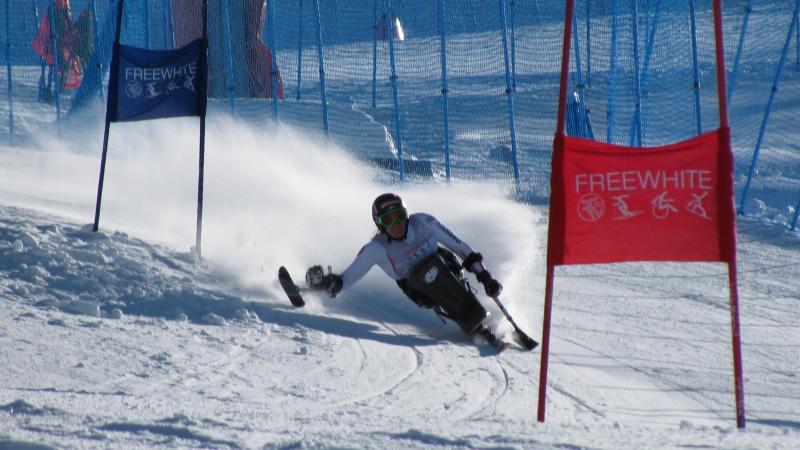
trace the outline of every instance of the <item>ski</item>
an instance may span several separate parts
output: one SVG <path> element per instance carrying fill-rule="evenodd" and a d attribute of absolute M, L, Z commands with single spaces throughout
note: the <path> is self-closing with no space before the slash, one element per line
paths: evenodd
<path fill-rule="evenodd" d="M 491 343 L 497 352 L 499 354 L 503 352 L 512 346 L 511 342 L 506 342 L 498 338 L 495 342 Z"/>
<path fill-rule="evenodd" d="M 508 312 L 502 304 L 497 296 L 493 297 L 493 299 L 510 323 L 514 329 L 514 336 L 518 339 L 520 344 L 528 350 L 532 350 L 538 347 L 539 343 L 533 339 L 524 332 L 520 328 L 515 322 Z"/>
<path fill-rule="evenodd" d="M 492 332 L 486 325 L 482 325 L 482 328 L 477 332 L 497 351 L 498 355 L 512 346 L 511 342 L 507 342 L 502 339 L 495 336 Z"/>
<path fill-rule="evenodd" d="M 278 273 L 278 279 L 283 289 L 293 306 L 298 307 L 304 307 L 305 302 L 301 294 L 301 289 L 293 281 L 287 269 L 284 266 L 280 266 Z"/>

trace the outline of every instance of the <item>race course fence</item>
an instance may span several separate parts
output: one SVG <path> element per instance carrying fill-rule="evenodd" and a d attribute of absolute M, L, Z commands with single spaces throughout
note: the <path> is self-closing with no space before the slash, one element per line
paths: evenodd
<path fill-rule="evenodd" d="M 549 193 L 549 162 L 555 125 L 564 6 L 561 0 L 209 0 L 209 111 L 256 124 L 283 122 L 338 142 L 368 162 L 385 168 L 399 180 L 432 179 L 446 181 L 485 179 L 505 180 L 520 197 L 536 202 Z M 566 127 L 570 134 L 623 145 L 655 146 L 686 139 L 718 127 L 711 0 L 578 0 L 573 28 L 570 104 Z M 800 115 L 800 33 L 797 15 L 799 0 L 731 0 L 724 4 L 724 29 L 739 212 L 796 227 L 800 196 L 800 145 L 795 137 Z M 0 142 L 12 146 L 31 145 L 41 133 L 60 134 L 65 139 L 80 131 L 88 113 L 102 121 L 118 0 L 0 0 L 0 34 L 3 38 L 0 114 Z M 152 49 L 178 48 L 198 36 L 201 0 L 124 0 L 122 44 Z"/>

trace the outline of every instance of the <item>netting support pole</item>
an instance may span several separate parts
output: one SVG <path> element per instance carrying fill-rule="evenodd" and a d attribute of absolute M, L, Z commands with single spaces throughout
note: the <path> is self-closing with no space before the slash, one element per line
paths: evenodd
<path fill-rule="evenodd" d="M 40 76 L 38 82 L 38 98 L 41 100 L 46 90 L 46 64 L 45 59 L 40 57 Z M 37 0 L 32 0 L 33 3 L 32 8 L 34 14 L 36 26 L 38 27 L 40 23 L 40 19 L 38 7 Z"/>
<path fill-rule="evenodd" d="M 793 231 L 797 231 L 798 219 L 800 219 L 800 200 L 798 200 L 798 202 L 796 206 L 795 207 L 795 212 L 791 223 L 790 228 Z"/>
<path fill-rule="evenodd" d="M 223 28 L 225 47 L 225 61 L 227 77 L 226 84 L 230 111 L 232 116 L 236 117 L 236 108 L 235 104 L 236 90 L 236 83 L 233 68 L 233 61 L 232 40 L 230 22 L 229 0 L 222 0 L 223 16 Z"/>
<path fill-rule="evenodd" d="M 617 8 L 618 4 L 618 0 L 612 0 L 612 21 L 610 63 L 609 88 L 607 110 L 607 143 L 613 143 L 613 132 L 615 121 L 614 99 L 616 87 L 617 57 L 618 25 L 618 13 Z"/>
<path fill-rule="evenodd" d="M 150 35 L 149 12 L 149 6 L 145 0 L 142 15 L 143 13 L 144 29 L 144 43 L 143 48 L 150 50 Z"/>
<path fill-rule="evenodd" d="M 61 72 L 60 68 L 61 64 L 62 54 L 60 47 L 59 32 L 58 22 L 56 20 L 56 9 L 55 0 L 51 0 L 50 5 L 49 13 L 51 36 L 51 46 L 53 58 L 53 64 L 51 73 L 51 77 L 54 81 L 56 112 L 57 135 L 60 139 L 61 133 L 61 104 L 60 100 L 61 88 Z M 67 66 L 65 70 L 70 70 Z"/>
<path fill-rule="evenodd" d="M 689 0 L 690 12 L 690 27 L 692 52 L 693 70 L 693 87 L 694 97 L 695 115 L 696 135 L 702 134 L 701 106 L 700 93 L 699 68 L 696 29 L 696 0 Z"/>
<path fill-rule="evenodd" d="M 508 42 L 508 35 L 506 21 L 505 0 L 499 0 L 500 12 L 500 17 L 503 40 L 504 62 L 505 68 L 506 92 L 508 101 L 509 117 L 509 128 L 511 140 L 512 157 L 514 178 L 517 186 L 519 186 L 520 180 L 518 162 L 515 123 L 515 117 L 514 100 L 511 76 Z"/>
<path fill-rule="evenodd" d="M 749 18 L 752 11 L 752 0 L 748 0 L 746 7 L 745 5 L 743 20 L 738 42 L 737 49 L 732 70 L 730 75 L 727 96 L 727 102 L 730 103 L 735 82 L 738 71 L 745 38 L 749 22 Z"/>
<path fill-rule="evenodd" d="M 441 79 L 442 81 L 442 88 L 441 92 L 442 96 L 443 130 L 443 140 L 445 164 L 445 170 L 446 180 L 449 184 L 451 177 L 450 153 L 449 144 L 449 122 L 448 99 L 449 93 L 447 79 L 447 63 L 446 40 L 446 32 L 444 0 L 437 0 L 438 10 L 440 34 Z"/>
<path fill-rule="evenodd" d="M 773 82 L 766 109 L 759 131 L 753 156 L 751 163 L 749 167 L 747 180 L 742 192 L 738 213 L 741 215 L 745 214 L 745 203 L 751 187 L 753 177 L 756 169 L 767 124 L 775 96 L 777 92 L 781 76 L 790 46 L 792 37 L 798 21 L 798 10 L 800 7 L 800 0 L 795 0 L 795 6 L 792 18 L 779 62 Z"/>
<path fill-rule="evenodd" d="M 270 69 L 271 73 L 271 88 L 273 111 L 273 118 L 277 123 L 278 117 L 278 100 L 279 95 L 278 80 L 277 57 L 276 46 L 275 23 L 275 15 L 274 0 L 267 1 L 268 13 L 268 33 L 269 49 L 271 53 L 271 65 Z"/>
<path fill-rule="evenodd" d="M 394 15 L 391 0 L 384 0 L 384 8 L 387 12 L 388 20 L 389 24 L 387 32 L 387 38 L 389 45 L 389 51 L 391 71 L 391 80 L 393 99 L 393 103 L 395 127 L 395 134 L 399 174 L 401 183 L 404 179 L 404 164 L 402 146 L 402 141 L 399 100 L 396 68 L 394 46 Z"/>
<path fill-rule="evenodd" d="M 649 76 L 649 68 L 652 57 L 652 54 L 659 21 L 660 21 L 660 6 L 661 0 L 656 0 L 655 9 L 652 22 L 648 28 L 648 39 L 645 54 L 645 59 L 641 77 L 640 88 L 640 92 L 641 92 L 639 109 L 637 117 L 643 129 L 646 122 L 643 110 L 643 100 L 647 93 L 647 83 Z M 631 132 L 633 135 L 633 130 L 637 121 L 632 119 L 631 126 Z"/>
<path fill-rule="evenodd" d="M 303 20 L 303 0 L 298 0 L 298 38 L 297 61 L 297 78 L 296 99 L 299 100 L 301 99 L 301 91 L 302 69 L 302 42 Z"/>
<path fill-rule="evenodd" d="M 170 49 L 175 49 L 175 40 L 173 20 L 172 4 L 171 0 L 164 0 L 166 33 L 166 44 L 165 48 Z"/>
<path fill-rule="evenodd" d="M 378 31 L 379 27 L 378 23 L 377 6 L 377 0 L 373 0 L 374 26 L 373 24 L 374 32 L 373 46 L 372 77 L 372 107 L 375 108 L 376 106 L 376 98 L 377 84 L 376 80 L 377 74 L 377 51 Z"/>
<path fill-rule="evenodd" d="M 581 53 L 579 38 L 578 34 L 577 15 L 573 15 L 571 23 L 572 29 L 572 44 L 574 47 L 576 74 L 576 83 L 581 98 L 583 101 L 584 95 L 583 89 L 584 89 L 582 70 Z"/>
<path fill-rule="evenodd" d="M 587 138 L 593 139 L 594 134 L 591 125 L 591 123 L 588 119 L 588 113 L 586 106 L 585 86 L 582 73 L 581 53 L 580 48 L 578 28 L 577 15 L 573 13 L 572 26 L 572 30 L 574 50 L 576 61 L 576 78 L 580 101 L 578 106 L 579 112 L 586 121 L 586 132 L 588 133 Z"/>
<path fill-rule="evenodd" d="M 473 23 L 474 31 L 477 32 L 477 17 L 474 2 L 474 0 L 469 0 L 469 6 L 473 20 Z"/>
<path fill-rule="evenodd" d="M 14 144 L 14 125 L 13 102 L 13 80 L 11 58 L 10 18 L 10 11 L 9 0 L 5 0 L 5 15 L 6 19 L 5 23 L 6 39 L 6 49 L 7 75 L 9 110 L 9 143 L 12 147 Z"/>
<path fill-rule="evenodd" d="M 320 13 L 319 0 L 314 0 L 316 12 L 316 38 L 318 54 L 319 75 L 320 85 L 320 93 L 322 105 L 323 121 L 323 129 L 326 137 L 329 137 L 329 121 L 327 100 L 326 81 L 324 66 L 324 51 L 322 39 L 321 22 L 321 17 Z M 273 53 L 273 64 L 275 64 L 275 57 Z M 275 82 L 273 78 L 273 84 Z"/>
<path fill-rule="evenodd" d="M 633 46 L 634 68 L 634 91 L 635 100 L 634 127 L 630 136 L 630 146 L 642 146 L 641 101 L 640 59 L 639 50 L 638 25 L 638 11 L 637 0 L 631 1 L 631 14 L 632 26 Z"/>
<path fill-rule="evenodd" d="M 587 52 L 586 84 L 591 87 L 591 0 L 586 0 L 586 44 Z"/>
<path fill-rule="evenodd" d="M 512 88 L 516 93 L 516 49 L 515 26 L 515 0 L 509 0 L 510 10 L 511 41 L 511 68 Z M 537 2 L 534 0 L 534 4 Z"/>
<path fill-rule="evenodd" d="M 94 45 L 96 46 L 97 39 L 96 36 L 100 34 L 98 26 L 96 0 L 91 0 L 89 7 L 91 8 L 92 18 L 92 25 L 95 32 L 95 41 Z M 104 101 L 102 87 L 97 90 L 97 96 L 101 103 Z M 75 106 L 75 102 L 73 99 L 73 105 L 72 107 L 74 111 Z M 84 73 L 84 80 L 87 78 L 86 73 Z M 100 67 L 93 69 L 100 71 Z M 89 70 L 93 70 L 89 64 Z"/>

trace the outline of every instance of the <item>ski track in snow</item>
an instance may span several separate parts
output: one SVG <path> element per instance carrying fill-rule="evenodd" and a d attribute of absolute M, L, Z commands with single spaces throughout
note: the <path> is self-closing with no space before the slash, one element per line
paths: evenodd
<path fill-rule="evenodd" d="M 635 448 L 655 435 L 666 448 L 686 442 L 727 442 L 732 412 L 732 390 L 727 360 L 727 330 L 698 332 L 683 338 L 670 328 L 652 328 L 662 313 L 634 306 L 650 298 L 662 306 L 677 302 L 711 314 L 707 317 L 677 316 L 678 332 L 706 323 L 725 325 L 727 313 L 717 280 L 725 274 L 716 266 L 676 269 L 663 276 L 664 286 L 648 284 L 644 265 L 616 291 L 618 267 L 589 269 L 557 278 L 560 300 L 555 310 L 554 333 L 548 395 L 548 426 L 534 424 L 539 353 L 513 348 L 497 357 L 486 343 L 474 343 L 452 324 L 445 326 L 397 294 L 381 301 L 361 291 L 333 302 L 311 294 L 307 308 L 294 309 L 283 299 L 262 291 L 259 301 L 209 264 L 188 263 L 182 255 L 117 233 L 93 235 L 81 227 L 55 217 L 1 206 L 0 230 L 2 322 L 9 324 L 0 335 L 4 359 L 17 361 L 18 367 L 6 367 L 0 391 L 0 416 L 5 416 L 0 433 L 12 433 L 17 443 L 36 442 L 54 446 L 134 448 L 160 446 L 232 448 L 314 446 L 331 444 L 372 448 L 563 447 L 564 423 L 575 423 L 587 432 L 567 434 L 570 447 L 597 448 L 588 437 L 599 433 L 616 448 Z M 788 440 L 763 430 L 753 436 L 754 442 L 767 438 L 774 448 L 791 448 L 791 438 L 798 437 L 788 402 L 797 401 L 796 371 L 788 360 L 761 374 L 753 362 L 780 360 L 787 347 L 798 354 L 797 344 L 774 332 L 798 333 L 792 317 L 749 300 L 743 292 L 744 324 L 768 328 L 758 336 L 766 345 L 749 345 L 745 334 L 745 374 L 766 380 L 750 381 L 754 399 L 750 417 L 757 427 L 784 427 Z M 125 271 L 152 274 L 147 277 L 101 275 L 111 283 L 156 283 L 162 287 L 158 306 L 145 296 L 82 297 L 97 308 L 73 306 L 86 283 L 50 284 L 43 271 L 67 280 L 78 273 L 100 272 L 114 253 Z M 797 264 L 774 264 L 783 258 L 777 253 L 760 254 L 753 268 L 744 257 L 742 273 L 797 269 Z M 598 290 L 624 306 L 598 315 L 585 289 Z M 688 277 L 715 280 L 696 294 L 670 297 Z M 769 382 L 785 386 L 788 398 L 761 399 Z M 646 350 L 640 339 L 667 344 L 664 352 L 627 352 L 627 345 Z M 174 293 L 180 289 L 198 308 L 174 315 L 186 302 Z M 689 350 L 693 339 L 705 350 L 684 355 L 672 354 L 672 349 Z M 784 295 L 784 313 L 797 295 L 776 285 Z M 622 330 L 606 327 L 621 317 L 629 320 Z M 700 364 L 708 355 L 713 369 L 709 372 Z M 722 377 L 720 386 L 698 380 Z M 187 278 L 196 281 L 194 290 L 185 290 Z M 670 424 L 678 424 L 682 433 L 669 433 Z M 112 307 L 124 310 L 122 317 L 112 316 Z M 59 269 L 53 265 L 70 259 L 75 261 Z"/>

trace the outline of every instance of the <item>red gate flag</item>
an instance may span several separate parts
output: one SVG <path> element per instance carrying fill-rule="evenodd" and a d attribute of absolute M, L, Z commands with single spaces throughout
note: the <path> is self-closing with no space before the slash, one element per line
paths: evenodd
<path fill-rule="evenodd" d="M 643 148 L 624 147 L 573 137 L 564 137 L 559 161 L 554 158 L 552 207 L 557 216 L 556 230 L 551 235 L 551 263 L 555 265 L 606 263 L 629 261 L 729 261 L 729 239 L 733 239 L 734 219 L 730 210 L 732 178 L 726 151 L 720 147 L 720 131 L 715 131 L 681 142 L 661 147 Z"/>
<path fill-rule="evenodd" d="M 553 148 L 546 277 L 537 420 L 545 421 L 546 394 L 553 298 L 556 265 L 602 263 L 629 261 L 718 261 L 727 263 L 730 300 L 737 424 L 738 428 L 745 428 L 744 394 L 736 266 L 736 233 L 733 191 L 733 164 L 727 106 L 722 18 L 722 0 L 713 0 L 713 6 L 719 123 L 719 130 L 683 142 L 656 148 L 628 148 L 565 136 L 567 90 L 569 81 L 571 35 L 574 13 L 574 0 L 566 0 L 557 122 Z"/>

